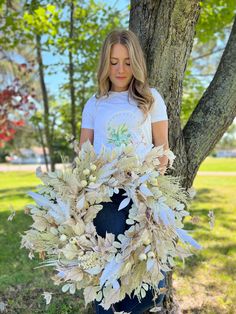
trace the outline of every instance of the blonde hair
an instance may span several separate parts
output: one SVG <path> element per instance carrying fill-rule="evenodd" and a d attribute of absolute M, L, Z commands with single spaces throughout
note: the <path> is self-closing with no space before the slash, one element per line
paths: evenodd
<path fill-rule="evenodd" d="M 99 98 L 103 96 L 107 96 L 111 88 L 111 82 L 109 78 L 110 58 L 111 49 L 112 45 L 118 43 L 124 45 L 128 50 L 129 55 L 130 59 L 130 64 L 133 75 L 129 85 L 128 91 L 128 95 L 132 98 L 138 102 L 138 108 L 144 113 L 145 119 L 148 113 L 152 108 L 154 101 L 147 79 L 147 70 L 145 58 L 142 50 L 141 46 L 137 37 L 131 30 L 119 29 L 115 29 L 109 33 L 105 39 L 101 49 L 100 59 L 97 71 L 98 91 L 96 94 L 96 98 Z"/>

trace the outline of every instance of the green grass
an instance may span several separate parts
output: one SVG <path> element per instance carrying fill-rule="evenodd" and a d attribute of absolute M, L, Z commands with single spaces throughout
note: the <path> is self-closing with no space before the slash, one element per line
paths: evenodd
<path fill-rule="evenodd" d="M 31 260 L 28 257 L 28 252 L 24 249 L 20 249 L 21 234 L 25 231 L 29 229 L 33 219 L 24 213 L 23 208 L 26 205 L 32 203 L 32 199 L 26 195 L 27 192 L 34 189 L 41 181 L 35 177 L 35 174 L 25 171 L 18 172 L 9 172 L 0 174 L 0 245 L 1 249 L 0 260 L 0 302 L 7 304 L 7 313 L 17 313 L 24 314 L 41 313 L 56 314 L 93 313 L 91 307 L 84 308 L 84 303 L 82 294 L 71 295 L 62 293 L 59 288 L 55 286 L 50 278 L 53 274 L 50 268 L 34 268 L 40 264 L 38 258 Z M 42 295 L 43 291 L 48 291 L 53 292 L 53 300 L 50 305 L 46 305 Z M 14 208 L 16 214 L 12 221 L 8 221 L 8 218 L 11 213 L 10 206 Z"/>
<path fill-rule="evenodd" d="M 236 158 L 221 158 L 207 157 L 201 165 L 199 169 L 199 171 L 232 171 L 236 172 Z"/>
<path fill-rule="evenodd" d="M 190 224 L 188 219 L 185 219 L 186 229 L 194 229 L 193 235 L 204 248 L 186 260 L 184 269 L 181 263 L 178 263 L 174 277 L 174 284 L 176 291 L 177 298 L 180 302 L 183 308 L 183 313 L 203 313 L 226 314 L 235 313 L 236 291 L 236 239 L 235 237 L 236 223 L 235 211 L 236 207 L 235 191 L 236 183 L 236 177 L 212 176 L 197 176 L 193 185 L 197 192 L 196 196 L 189 209 L 192 215 L 197 215 L 200 219 L 199 225 L 194 225 Z M 211 231 L 207 214 L 209 210 L 213 210 L 215 217 L 215 226 Z"/>
<path fill-rule="evenodd" d="M 235 214 L 236 204 L 235 196 L 236 177 L 212 176 L 197 176 L 194 183 L 197 194 L 190 207 L 191 214 L 199 216 L 201 222 L 197 225 L 192 225 L 186 217 L 186 229 L 194 229 L 194 237 L 203 247 L 202 251 L 197 251 L 195 255 L 186 259 L 185 268 L 182 267 L 182 263 L 178 262 L 174 276 L 174 287 L 176 296 L 183 309 L 183 313 L 215 313 L 226 314 L 234 313 L 234 305 L 236 301 L 236 242 L 235 238 L 236 222 Z M 20 249 L 20 234 L 29 229 L 32 222 L 30 217 L 24 214 L 23 207 L 32 202 L 26 193 L 40 183 L 33 173 L 24 171 L 19 172 L 0 173 L 0 245 L 1 249 L 0 260 L 0 302 L 7 304 L 7 313 L 29 314 L 34 313 L 66 314 L 79 313 L 93 313 L 91 307 L 84 308 L 83 296 L 78 292 L 75 296 L 60 292 L 60 288 L 54 285 L 50 278 L 53 273 L 51 269 L 40 268 L 34 269 L 38 264 L 38 259 L 32 260 L 28 259 L 28 252 L 24 249 Z M 229 158 L 225 164 L 225 159 L 216 159 L 210 158 L 205 161 L 199 170 L 212 171 L 229 171 Z M 207 214 L 212 209 L 215 214 L 215 227 L 210 231 Z M 42 295 L 44 291 L 54 292 L 51 305 L 46 305 Z M 7 220 L 11 212 L 9 208 L 11 203 L 17 213 L 11 222 Z"/>

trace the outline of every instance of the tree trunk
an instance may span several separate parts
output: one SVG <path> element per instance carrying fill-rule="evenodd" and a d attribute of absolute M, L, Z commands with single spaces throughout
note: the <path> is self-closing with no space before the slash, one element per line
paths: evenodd
<path fill-rule="evenodd" d="M 76 127 L 76 111 L 75 96 L 74 77 L 74 72 L 73 53 L 71 47 L 69 47 L 69 77 L 70 87 L 71 107 L 71 122 L 72 134 L 75 139 L 76 139 L 77 132 Z M 71 1 L 70 6 L 70 28 L 69 39 L 72 43 L 73 40 L 74 32 L 74 22 L 73 18 L 74 14 L 74 5 L 73 1 Z"/>
<path fill-rule="evenodd" d="M 180 114 L 182 95 L 182 84 L 187 63 L 192 48 L 195 31 L 195 26 L 199 16 L 200 8 L 197 0 L 168 0 L 164 1 L 148 0 L 145 1 L 131 0 L 130 29 L 138 35 L 146 58 L 149 80 L 150 85 L 157 87 L 166 102 L 167 106 L 169 121 L 169 144 L 176 156 L 175 164 L 176 168 L 175 173 L 177 175 L 182 174 L 185 170 L 187 158 L 185 151 L 185 145 L 180 122 Z"/>
<path fill-rule="evenodd" d="M 180 118 L 184 74 L 192 48 L 195 32 L 195 28 L 200 12 L 199 0 L 146 0 L 142 1 L 131 0 L 131 6 L 129 28 L 138 36 L 147 61 L 148 76 L 150 85 L 156 87 L 163 97 L 167 106 L 169 122 L 169 146 L 176 156 L 173 170 L 166 172 L 181 177 L 183 188 L 191 187 L 199 166 L 215 145 L 232 122 L 236 114 L 236 25 L 233 26 L 231 35 L 214 78 L 196 107 L 183 130 L 181 129 Z M 180 309 L 174 299 L 172 284 L 172 272 L 168 276 L 168 291 L 165 298 L 162 313 L 178 313 Z"/>
<path fill-rule="evenodd" d="M 53 147 L 51 139 L 50 129 L 49 120 L 49 107 L 48 96 L 45 82 L 44 77 L 44 72 L 42 56 L 41 49 L 41 37 L 40 35 L 36 35 L 36 41 L 37 59 L 39 67 L 39 72 L 41 89 L 43 98 L 44 110 L 44 126 L 46 139 L 47 145 L 49 151 L 50 159 L 51 171 L 55 171 L 54 154 Z"/>
<path fill-rule="evenodd" d="M 37 123 L 37 127 L 39 136 L 39 140 L 43 149 L 44 160 L 45 162 L 46 169 L 47 173 L 49 171 L 48 162 L 46 150 L 46 146 L 45 146 L 43 137 L 43 133 L 40 127 L 39 123 Z"/>

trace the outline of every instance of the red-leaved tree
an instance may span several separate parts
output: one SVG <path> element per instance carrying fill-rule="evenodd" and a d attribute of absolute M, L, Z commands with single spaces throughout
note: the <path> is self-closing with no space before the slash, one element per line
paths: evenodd
<path fill-rule="evenodd" d="M 20 84 L 20 80 L 17 78 L 13 81 L 12 85 L 8 86 L 2 90 L 0 90 L 0 147 L 4 147 L 5 143 L 13 139 L 17 129 L 25 125 L 25 122 L 30 113 L 31 110 L 35 110 L 35 105 L 33 101 L 34 95 L 29 93 L 27 87 Z"/>

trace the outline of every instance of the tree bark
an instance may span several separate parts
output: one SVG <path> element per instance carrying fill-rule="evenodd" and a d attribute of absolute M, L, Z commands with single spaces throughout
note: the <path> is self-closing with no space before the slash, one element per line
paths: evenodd
<path fill-rule="evenodd" d="M 76 129 L 76 111 L 75 96 L 74 77 L 74 73 L 73 54 L 72 49 L 73 48 L 69 47 L 69 77 L 70 87 L 71 107 L 71 124 L 72 134 L 75 139 L 76 139 L 77 130 Z M 70 6 L 70 26 L 69 39 L 72 43 L 73 40 L 74 32 L 74 18 L 73 20 L 74 12 L 74 5 L 73 1 L 71 1 Z"/>
<path fill-rule="evenodd" d="M 49 104 L 47 91 L 45 82 L 44 77 L 44 72 L 42 56 L 41 49 L 41 37 L 40 35 L 36 35 L 36 43 L 37 59 L 39 67 L 39 72 L 41 89 L 43 98 L 44 110 L 44 123 L 45 133 L 47 145 L 49 151 L 50 159 L 51 171 L 55 171 L 54 154 L 53 147 L 51 139 L 50 129 L 49 120 Z"/>
<path fill-rule="evenodd" d="M 46 169 L 47 173 L 49 171 L 48 162 L 46 148 L 45 143 L 44 145 L 43 133 L 40 127 L 39 123 L 37 123 L 37 126 L 36 124 L 38 130 L 39 138 L 39 140 L 43 149 L 44 160 L 45 162 Z"/>
<path fill-rule="evenodd" d="M 135 32 L 139 38 L 141 44 L 147 61 L 148 77 L 150 85 L 156 87 L 163 97 L 167 105 L 168 116 L 169 120 L 169 144 L 176 156 L 174 167 L 176 168 L 173 174 L 178 175 L 183 173 L 186 166 L 187 157 L 185 151 L 185 145 L 180 122 L 180 116 L 184 73 L 192 48 L 195 31 L 195 26 L 199 17 L 200 11 L 199 1 L 195 0 L 168 0 L 164 1 L 160 0 L 147 0 L 145 1 L 131 0 L 131 6 L 129 26 L 131 30 Z"/>
<path fill-rule="evenodd" d="M 184 75 L 189 57 L 192 49 L 195 32 L 195 27 L 199 17 L 200 9 L 199 0 L 131 0 L 131 6 L 129 27 L 138 37 L 144 52 L 147 64 L 149 84 L 157 88 L 163 97 L 167 106 L 169 122 L 169 146 L 176 156 L 173 169 L 166 172 L 180 177 L 183 187 L 187 188 L 191 187 L 200 164 L 210 152 L 232 122 L 236 114 L 236 26 L 234 22 L 231 34 L 214 78 L 196 107 L 183 130 L 181 129 L 180 116 Z M 176 313 L 180 312 L 178 305 L 174 299 L 172 284 L 172 273 L 168 273 L 168 290 L 164 302 L 163 310 L 157 313 Z"/>

